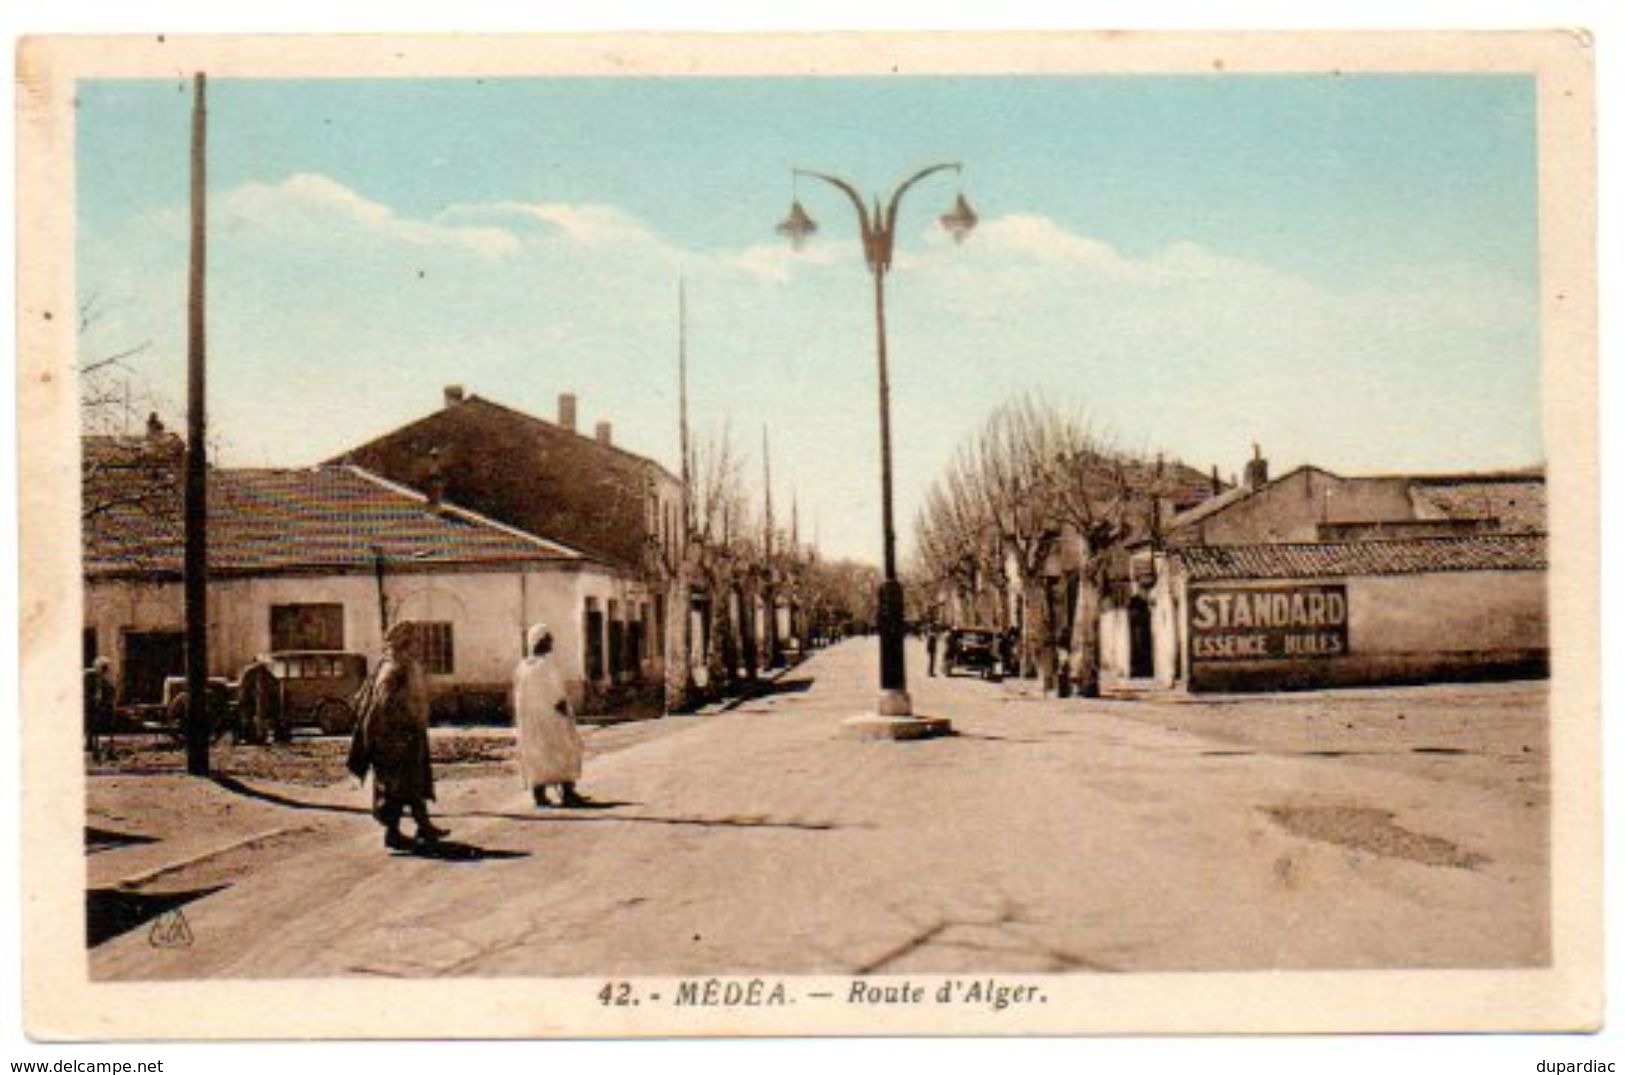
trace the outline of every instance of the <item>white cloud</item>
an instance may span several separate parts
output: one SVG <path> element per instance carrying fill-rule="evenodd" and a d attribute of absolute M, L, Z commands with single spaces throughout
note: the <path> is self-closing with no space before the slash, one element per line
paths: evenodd
<path fill-rule="evenodd" d="M 498 201 L 486 203 L 459 203 L 449 207 L 440 216 L 440 220 L 517 218 L 550 225 L 565 238 L 586 246 L 608 246 L 614 244 L 659 245 L 660 241 L 648 227 L 636 218 L 614 206 L 590 203 L 577 205 L 555 202 Z"/>
<path fill-rule="evenodd" d="M 249 183 L 233 189 L 219 199 L 216 210 L 217 226 L 232 234 L 306 242 L 332 242 L 356 236 L 416 247 L 446 247 L 493 259 L 518 250 L 519 240 L 505 229 L 487 226 L 458 226 L 403 217 L 389 207 L 369 199 L 324 175 L 298 172 L 275 184 Z"/>

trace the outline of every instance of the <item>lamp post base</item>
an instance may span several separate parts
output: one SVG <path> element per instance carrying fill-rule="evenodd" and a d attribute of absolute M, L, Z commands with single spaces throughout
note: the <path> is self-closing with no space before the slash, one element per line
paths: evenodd
<path fill-rule="evenodd" d="M 882 717 L 909 717 L 913 716 L 911 697 L 905 689 L 883 688 L 878 695 L 875 712 Z"/>
<path fill-rule="evenodd" d="M 846 737 L 873 740 L 908 740 L 934 738 L 952 734 L 952 723 L 944 717 L 896 716 L 865 713 L 848 718 L 842 722 L 842 732 Z"/>

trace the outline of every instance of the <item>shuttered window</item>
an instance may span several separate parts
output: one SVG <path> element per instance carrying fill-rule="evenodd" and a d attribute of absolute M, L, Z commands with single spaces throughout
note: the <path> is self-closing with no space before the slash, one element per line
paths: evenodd
<path fill-rule="evenodd" d="M 449 622 L 425 622 L 420 624 L 422 643 L 422 658 L 425 671 L 431 674 L 449 675 L 455 671 L 453 625 Z"/>

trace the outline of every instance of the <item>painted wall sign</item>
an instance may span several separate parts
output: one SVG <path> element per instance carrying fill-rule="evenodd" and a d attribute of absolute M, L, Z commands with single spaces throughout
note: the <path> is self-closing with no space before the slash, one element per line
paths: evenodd
<path fill-rule="evenodd" d="M 1189 606 L 1191 660 L 1198 661 L 1255 660 L 1289 660 L 1334 657 L 1348 653 L 1348 603 L 1344 584 L 1207 589 L 1193 591 Z"/>

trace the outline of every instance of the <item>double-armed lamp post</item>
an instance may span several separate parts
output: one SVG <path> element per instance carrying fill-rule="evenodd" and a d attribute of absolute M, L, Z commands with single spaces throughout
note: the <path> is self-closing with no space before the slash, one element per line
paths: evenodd
<path fill-rule="evenodd" d="M 898 185 L 884 207 L 877 196 L 869 206 L 851 182 L 823 173 L 798 169 L 793 174 L 819 179 L 837 188 L 848 197 L 857 212 L 866 264 L 873 278 L 879 387 L 884 577 L 878 592 L 878 625 L 880 637 L 880 693 L 875 714 L 855 718 L 847 724 L 858 735 L 880 738 L 919 738 L 947 733 L 950 724 L 943 718 L 915 717 L 907 688 L 904 652 L 904 598 L 896 567 L 887 339 L 883 282 L 891 266 L 900 203 L 905 193 L 921 180 L 943 171 L 961 172 L 959 163 L 943 163 L 924 168 Z M 776 229 L 799 249 L 818 227 L 796 198 L 786 219 Z M 978 218 L 960 192 L 952 209 L 938 220 L 960 242 L 975 226 Z"/>

